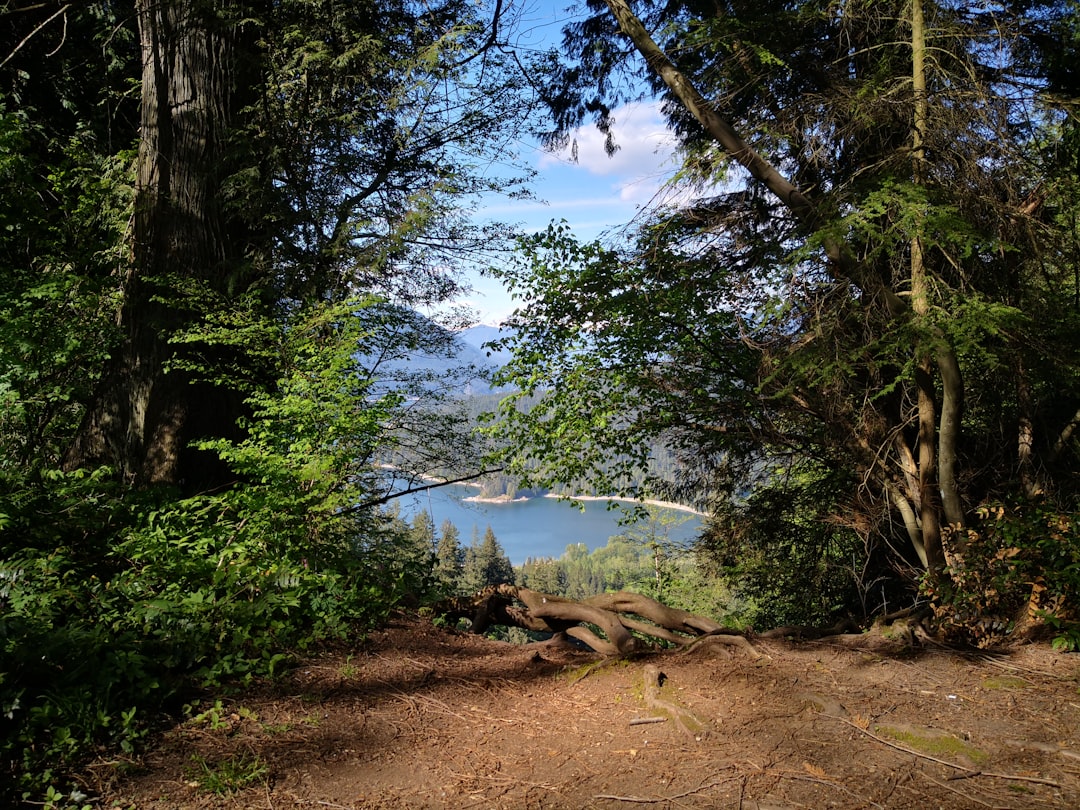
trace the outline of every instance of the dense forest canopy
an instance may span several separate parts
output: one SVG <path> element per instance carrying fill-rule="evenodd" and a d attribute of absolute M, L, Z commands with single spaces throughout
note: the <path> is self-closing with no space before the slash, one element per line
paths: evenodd
<path fill-rule="evenodd" d="M 608 128 L 610 111 L 642 87 L 659 99 L 682 143 L 683 168 L 676 180 L 695 200 L 677 210 L 657 211 L 633 245 L 582 244 L 559 226 L 526 240 L 519 264 L 503 274 L 523 303 L 511 321 L 517 355 L 502 377 L 528 396 L 545 391 L 541 404 L 524 413 L 507 402 L 502 425 L 532 483 L 583 474 L 612 454 L 641 468 L 643 441 L 663 435 L 685 460 L 684 486 L 714 497 L 714 523 L 701 544 L 718 565 L 734 565 L 751 548 L 773 564 L 784 556 L 807 566 L 835 547 L 870 558 L 876 576 L 922 584 L 924 594 L 957 599 L 957 613 L 1013 613 L 1020 603 L 1037 605 L 1050 577 L 1054 593 L 1074 592 L 1053 570 L 1076 570 L 1078 380 L 1075 79 L 1061 72 L 1060 51 L 1075 46 L 1075 9 L 1060 3 L 636 3 L 588 2 L 591 15 L 566 30 L 564 63 L 548 96 L 557 126 L 548 136 L 555 143 L 589 118 Z M 991 582 L 1003 556 L 1025 559 L 1031 591 L 996 600 Z M 1057 539 L 1037 550 L 1016 548 L 1019 536 L 1049 532 Z"/>
<path fill-rule="evenodd" d="M 660 552 L 652 551 L 655 592 L 687 599 L 716 584 L 771 607 L 764 617 L 818 620 L 930 604 L 943 633 L 968 642 L 1049 626 L 1064 646 L 1079 646 L 1080 244 L 1078 240 L 1077 7 L 1067 2 L 586 2 L 578 5 L 559 48 L 539 53 L 515 46 L 526 6 L 513 3 L 291 0 L 66 3 L 50 0 L 0 10 L 0 593 L 1 801 L 41 801 L 95 745 L 134 751 L 159 709 L 176 710 L 190 687 L 275 673 L 292 651 L 378 623 L 394 605 L 445 595 L 462 549 L 388 513 L 387 465 L 413 483 L 503 469 L 522 487 L 588 484 L 595 493 L 658 496 L 709 506 L 712 517 L 695 553 L 661 576 Z M 557 147 L 595 123 L 618 149 L 611 111 L 632 98 L 658 101 L 679 139 L 678 206 L 652 209 L 630 239 L 583 244 L 563 225 L 520 238 L 507 226 L 478 226 L 470 215 L 481 193 L 527 194 L 520 144 L 532 136 Z M 490 267 L 520 299 L 506 342 L 515 354 L 496 382 L 510 392 L 483 433 L 454 394 L 476 369 L 433 372 L 407 362 L 417 352 L 452 355 L 452 334 L 416 310 L 453 307 L 471 267 Z M 492 536 L 474 546 L 467 587 L 513 576 Z M 522 577 L 566 579 L 534 564 Z"/>

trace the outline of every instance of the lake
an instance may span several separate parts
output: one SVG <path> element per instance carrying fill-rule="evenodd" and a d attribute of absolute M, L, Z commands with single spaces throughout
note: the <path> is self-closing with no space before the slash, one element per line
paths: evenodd
<path fill-rule="evenodd" d="M 463 499 L 476 495 L 477 489 L 461 485 L 452 485 L 399 499 L 402 516 L 409 520 L 421 510 L 431 512 L 437 532 L 447 518 L 459 529 L 462 546 L 468 546 L 475 535 L 481 537 L 489 525 L 513 564 L 520 567 L 528 557 L 561 557 L 569 544 L 583 543 L 591 550 L 605 546 L 612 535 L 644 531 L 645 526 L 619 526 L 619 520 L 625 513 L 620 509 L 608 510 L 606 501 L 587 501 L 583 512 L 566 502 L 550 498 L 539 498 L 503 503 L 486 503 L 468 502 Z M 672 541 L 687 542 L 695 537 L 701 525 L 700 516 L 683 510 L 659 509 L 660 515 L 674 519 L 678 524 L 659 531 Z"/>

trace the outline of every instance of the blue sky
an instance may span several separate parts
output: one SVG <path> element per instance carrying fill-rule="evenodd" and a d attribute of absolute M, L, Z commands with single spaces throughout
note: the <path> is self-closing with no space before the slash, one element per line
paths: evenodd
<path fill-rule="evenodd" d="M 492 200 L 477 212 L 478 221 L 496 220 L 517 224 L 528 230 L 542 230 L 552 221 L 566 220 L 579 238 L 586 240 L 608 234 L 632 221 L 644 206 L 652 202 L 676 167 L 672 157 L 674 140 L 666 128 L 656 104 L 643 104 L 614 110 L 614 137 L 620 148 L 611 158 L 604 151 L 604 136 L 590 125 L 576 132 L 577 162 L 572 161 L 569 149 L 562 153 L 548 153 L 531 141 L 518 144 L 524 161 L 539 172 L 532 188 L 537 200 Z M 544 47 L 545 43 L 559 43 L 562 26 L 571 16 L 562 10 L 569 0 L 526 0 L 521 11 L 521 43 L 528 47 Z M 481 323 L 498 324 L 514 309 L 514 303 L 495 280 L 477 275 L 470 279 L 475 292 L 457 303 L 474 308 Z"/>

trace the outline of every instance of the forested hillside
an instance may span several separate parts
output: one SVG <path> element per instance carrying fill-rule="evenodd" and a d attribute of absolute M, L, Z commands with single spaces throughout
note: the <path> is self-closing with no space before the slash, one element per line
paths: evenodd
<path fill-rule="evenodd" d="M 71 777 L 95 752 L 137 752 L 159 718 L 181 712 L 200 688 L 275 676 L 319 642 L 362 636 L 398 605 L 417 606 L 495 578 L 599 588 L 634 587 L 726 622 L 828 622 L 908 609 L 942 642 L 987 645 L 1023 638 L 1080 648 L 1080 78 L 1080 13 L 1073 2 L 582 1 L 571 9 L 558 48 L 519 47 L 526 7 L 515 0 L 41 2 L 0 9 L 0 779 L 0 802 L 79 806 L 86 800 Z M 660 545 L 612 546 L 600 568 L 576 557 L 531 563 L 515 575 L 489 537 L 440 558 L 434 527 L 404 524 L 393 508 L 402 490 L 489 475 L 523 488 L 665 498 L 709 509 L 706 530 L 693 551 L 670 555 Z M 527 197 L 532 148 L 570 146 L 583 127 L 597 126 L 618 151 L 612 112 L 631 99 L 658 104 L 678 142 L 679 167 L 666 198 L 602 241 L 581 240 L 563 223 L 530 234 L 472 216 L 481 199 Z M 493 349 L 506 359 L 486 400 L 462 399 L 478 369 L 458 356 L 453 333 L 472 322 L 457 306 L 478 272 L 502 280 L 519 305 Z"/>

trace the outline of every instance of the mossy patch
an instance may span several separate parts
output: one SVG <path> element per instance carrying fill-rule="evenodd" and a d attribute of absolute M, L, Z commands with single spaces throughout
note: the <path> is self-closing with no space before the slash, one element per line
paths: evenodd
<path fill-rule="evenodd" d="M 1001 676 L 999 677 L 991 677 L 984 679 L 981 683 L 982 688 L 989 690 L 1017 690 L 1029 688 L 1031 684 L 1022 678 L 1011 676 Z"/>
<path fill-rule="evenodd" d="M 873 731 L 880 736 L 893 740 L 915 751 L 931 756 L 943 759 L 961 760 L 973 764 L 979 764 L 988 760 L 988 755 L 968 742 L 946 731 L 908 724 L 876 725 Z"/>
<path fill-rule="evenodd" d="M 565 679 L 572 685 L 591 675 L 608 669 L 628 666 L 629 662 L 623 658 L 606 658 L 596 661 L 592 661 L 577 667 L 572 667 L 565 668 L 560 675 Z"/>

